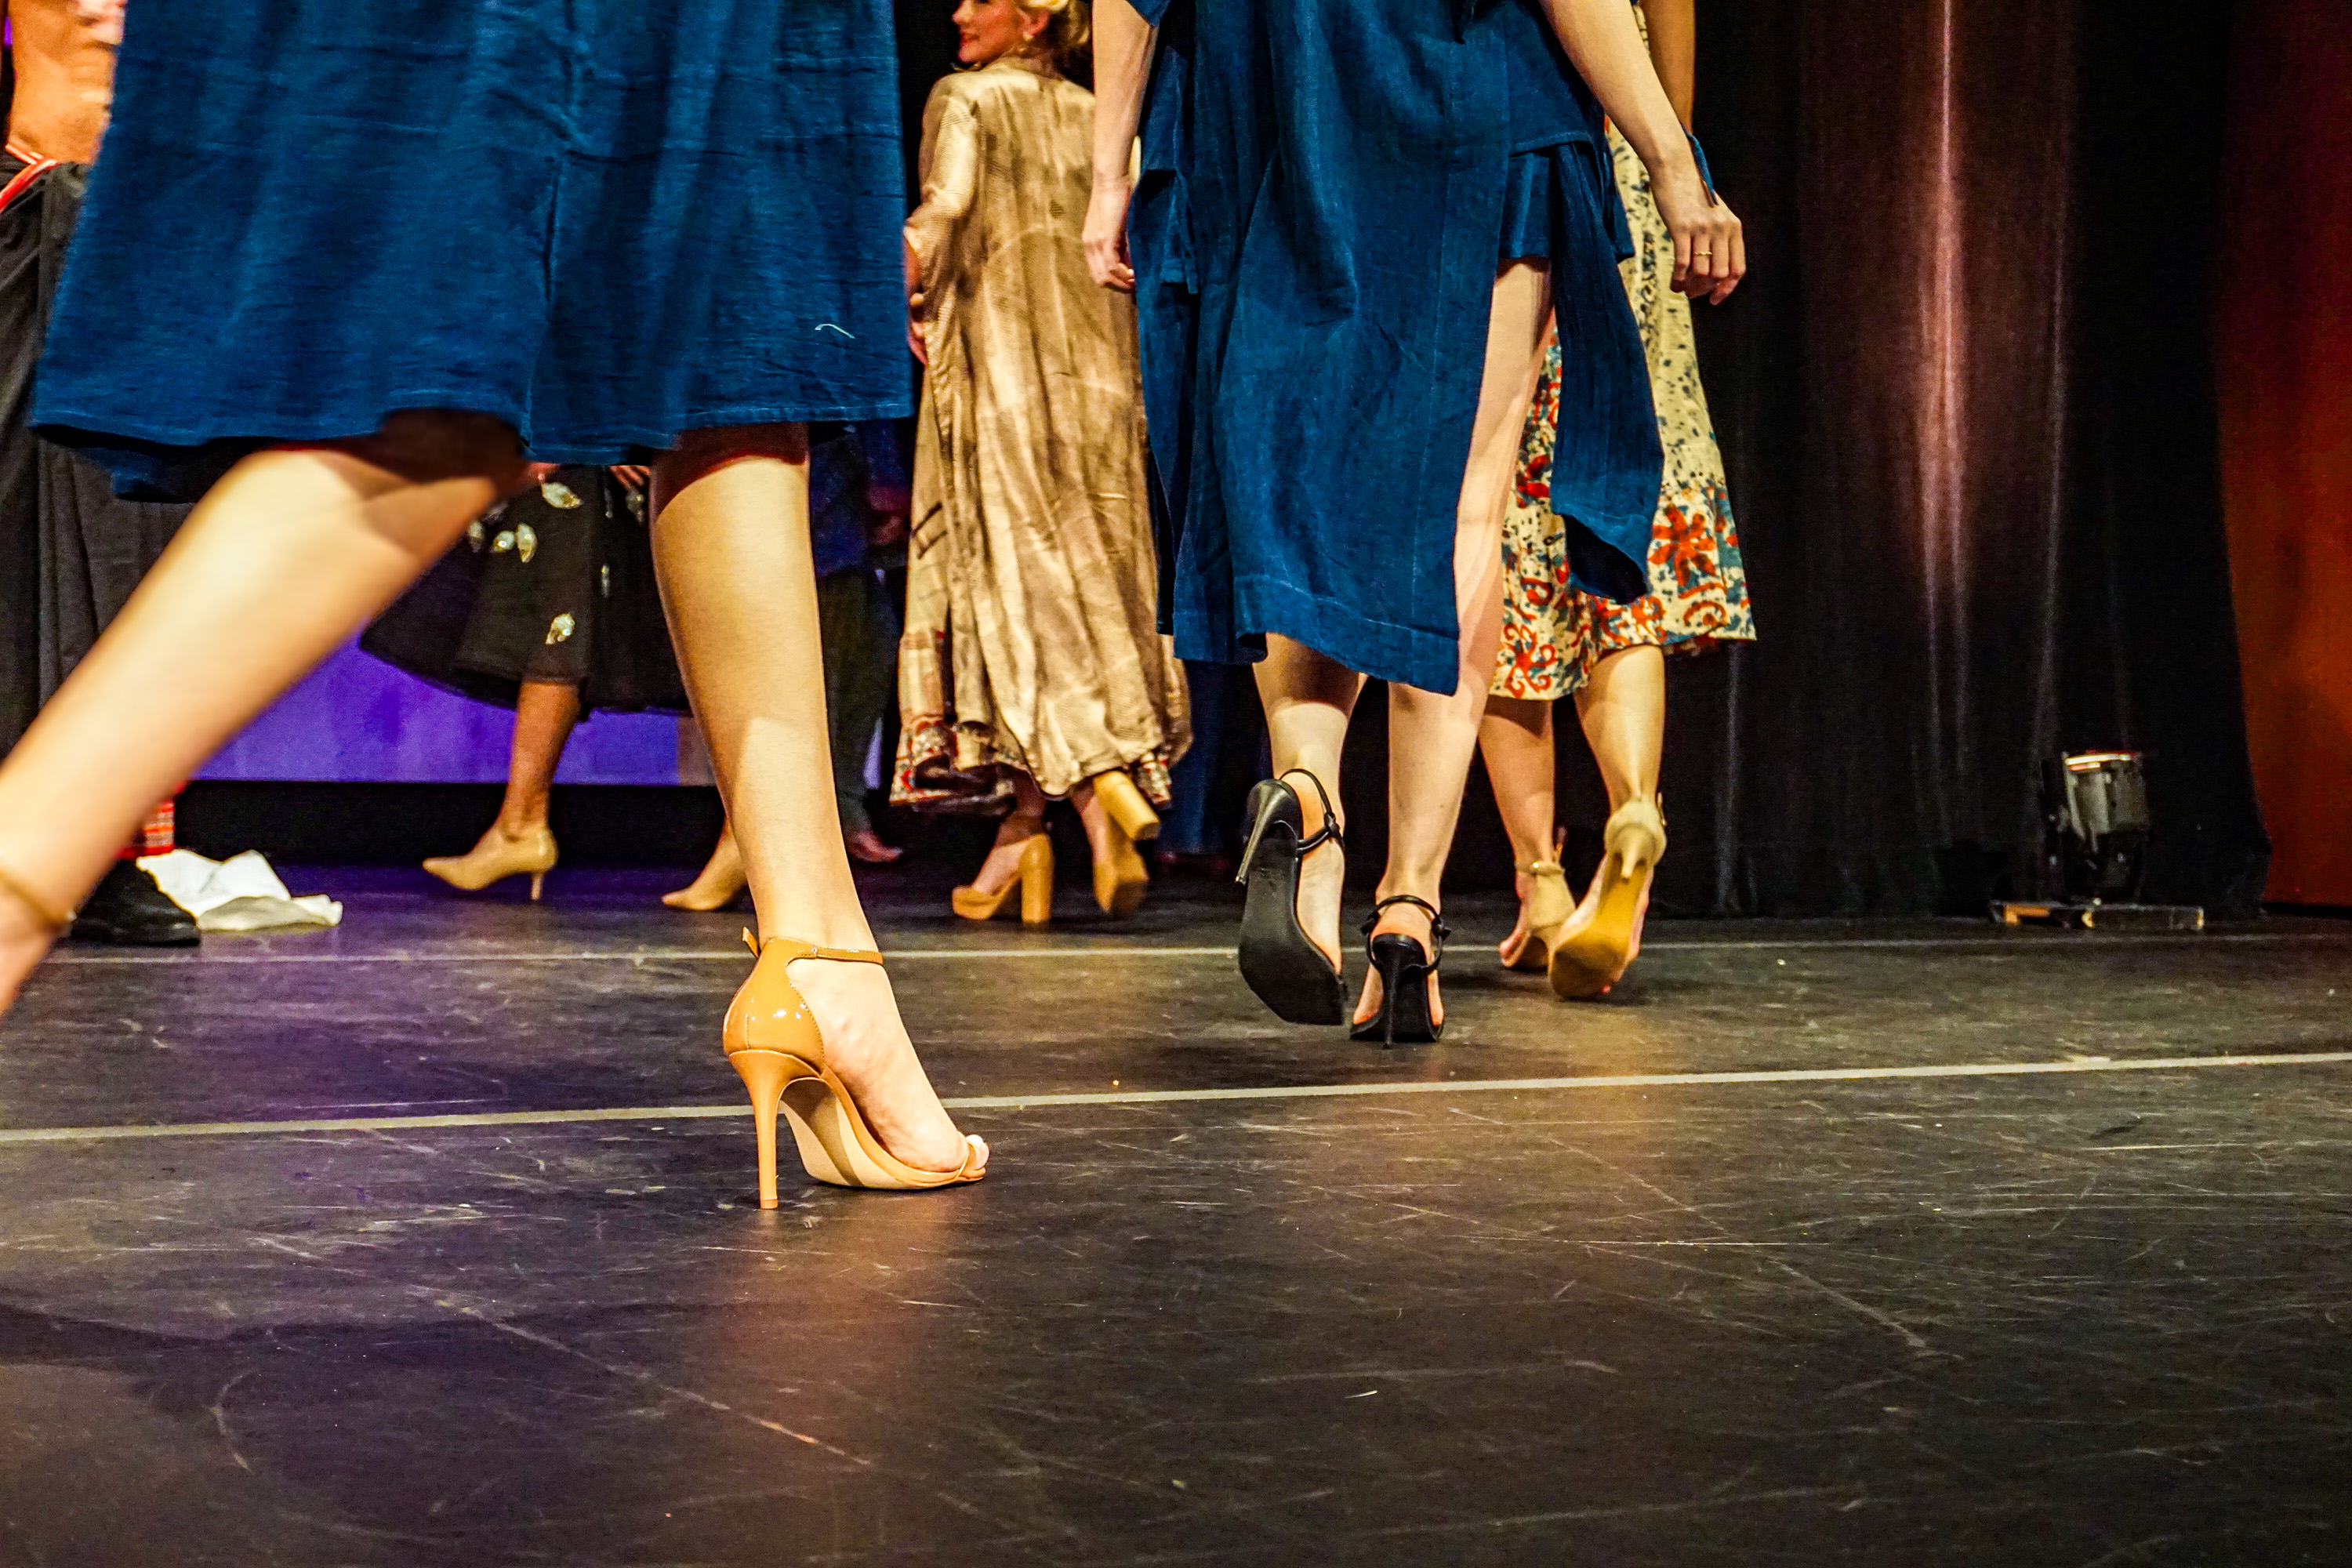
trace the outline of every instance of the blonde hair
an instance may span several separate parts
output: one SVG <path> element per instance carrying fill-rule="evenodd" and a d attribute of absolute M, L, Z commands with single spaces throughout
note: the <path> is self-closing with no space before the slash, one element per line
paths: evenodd
<path fill-rule="evenodd" d="M 1049 20 L 1035 40 L 1039 48 L 1058 61 L 1066 60 L 1087 46 L 1092 33 L 1088 0 L 1012 0 L 1016 9 L 1030 16 L 1045 15 Z"/>

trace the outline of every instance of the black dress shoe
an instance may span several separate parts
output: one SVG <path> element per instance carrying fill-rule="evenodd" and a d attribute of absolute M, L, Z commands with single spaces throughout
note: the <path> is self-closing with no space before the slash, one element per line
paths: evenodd
<path fill-rule="evenodd" d="M 202 938 L 195 919 L 163 892 L 152 877 L 131 860 L 118 860 L 98 885 L 77 915 L 69 933 L 74 941 L 129 946 L 183 947 L 197 945 Z"/>

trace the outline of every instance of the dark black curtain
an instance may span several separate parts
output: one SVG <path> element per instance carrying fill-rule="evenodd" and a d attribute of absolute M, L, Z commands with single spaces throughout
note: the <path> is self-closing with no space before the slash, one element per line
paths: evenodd
<path fill-rule="evenodd" d="M 1762 640 L 1751 649 L 1673 665 L 1664 789 L 1676 845 L 1660 877 L 1661 907 L 1680 912 L 1789 914 L 1976 912 L 2032 874 L 2042 760 L 2064 749 L 2147 750 L 2158 826 L 2148 892 L 2242 916 L 2257 910 L 2266 855 L 2246 750 L 2220 495 L 2210 331 L 2227 26 L 2218 9 L 2064 0 L 1699 0 L 1701 126 L 1724 189 L 1748 222 L 1758 274 L 1729 308 L 1699 310 L 1703 363 L 1727 454 Z M 1597 781 L 1573 742 L 1563 772 L 1569 820 L 1600 821 Z"/>

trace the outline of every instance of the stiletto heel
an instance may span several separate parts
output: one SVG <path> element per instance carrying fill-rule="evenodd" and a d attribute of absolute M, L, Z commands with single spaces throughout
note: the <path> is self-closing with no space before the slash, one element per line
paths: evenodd
<path fill-rule="evenodd" d="M 1602 994 L 1621 978 L 1627 968 L 1645 896 L 1667 845 L 1664 820 L 1654 800 L 1629 801 L 1611 816 L 1604 834 L 1604 857 L 1595 879 L 1593 918 L 1580 929 L 1564 935 L 1553 945 L 1548 975 L 1554 993 L 1563 999 L 1586 999 Z"/>
<path fill-rule="evenodd" d="M 1126 772 L 1110 772 L 1097 775 L 1088 782 L 1110 818 L 1130 840 L 1140 842 L 1154 839 L 1160 830 L 1160 819 Z"/>
<path fill-rule="evenodd" d="M 831 1184 L 871 1190 L 926 1190 L 978 1181 L 985 1175 L 988 1149 L 979 1138 L 966 1134 L 964 1160 L 955 1172 L 929 1171 L 908 1165 L 881 1144 L 857 1102 L 828 1063 L 823 1033 L 806 1000 L 790 980 L 790 965 L 802 960 L 883 964 L 878 952 L 826 948 L 791 938 L 772 937 L 763 944 L 745 931 L 745 942 L 759 957 L 754 971 L 737 994 L 727 1016 L 723 1046 L 751 1095 L 759 1142 L 761 1207 L 777 1207 L 775 1122 L 779 1110 L 791 1127 L 807 1174 Z"/>
<path fill-rule="evenodd" d="M 1382 995 L 1379 1012 L 1353 1026 L 1352 1037 L 1360 1040 L 1378 1040 L 1389 1047 L 1400 1043 L 1433 1043 L 1442 1036 L 1443 1025 L 1433 1021 L 1427 983 L 1441 968 L 1446 940 L 1452 933 L 1434 906 L 1414 895 L 1396 895 L 1380 900 L 1362 927 L 1371 964 L 1382 978 Z M 1374 934 L 1381 913 L 1399 903 L 1414 905 L 1430 916 L 1433 952 L 1413 938 L 1397 932 Z"/>
<path fill-rule="evenodd" d="M 1574 912 L 1574 902 L 1570 894 L 1562 867 L 1556 861 L 1534 861 L 1518 868 L 1530 881 L 1527 910 L 1527 934 L 1517 952 L 1506 961 L 1506 968 L 1519 972 L 1544 973 L 1549 969 L 1549 952 L 1561 927 Z"/>
<path fill-rule="evenodd" d="M 550 829 L 542 827 L 519 837 L 509 837 L 494 824 L 474 848 L 465 856 L 431 858 L 423 863 L 423 869 L 452 887 L 467 892 L 478 892 L 509 877 L 527 874 L 532 878 L 531 898 L 537 901 L 545 875 L 555 868 L 558 862 L 557 844 Z"/>
<path fill-rule="evenodd" d="M 971 884 L 955 889 L 951 896 L 951 907 L 956 914 L 970 921 L 985 921 L 993 919 L 1004 907 L 1016 889 L 1021 894 L 1020 911 L 1023 922 L 1031 926 L 1051 922 L 1055 868 L 1051 839 L 1041 823 L 1024 842 L 1014 878 L 995 893 L 985 893 Z"/>
<path fill-rule="evenodd" d="M 1297 904 L 1304 858 L 1327 843 L 1345 847 L 1328 794 L 1316 775 L 1302 769 L 1257 784 L 1248 802 L 1249 830 L 1237 880 L 1247 888 L 1238 952 L 1239 966 L 1247 985 L 1279 1018 L 1298 1025 L 1328 1025 L 1345 1022 L 1349 1014 L 1339 968 L 1308 937 L 1297 920 Z M 1304 833 L 1302 801 L 1284 780 L 1296 774 L 1313 784 L 1324 812 L 1323 827 L 1310 837 Z"/>

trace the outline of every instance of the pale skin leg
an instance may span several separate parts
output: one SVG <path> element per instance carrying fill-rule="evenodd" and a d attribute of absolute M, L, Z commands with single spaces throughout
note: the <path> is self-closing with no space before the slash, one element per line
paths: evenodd
<path fill-rule="evenodd" d="M 761 937 L 790 936 L 824 946 L 870 951 L 875 945 L 852 876 L 834 797 L 829 731 L 823 687 L 817 601 L 809 534 L 806 430 L 798 426 L 695 432 L 664 458 L 656 475 L 653 547 L 688 696 L 703 728 L 760 915 Z M 881 966 L 803 960 L 790 976 L 822 1024 L 829 1058 L 889 1150 L 919 1169 L 956 1170 L 966 1148 L 919 1062 Z"/>
<path fill-rule="evenodd" d="M 1612 813 L 1632 800 L 1654 798 L 1662 756 L 1665 703 L 1664 657 L 1659 647 L 1648 646 L 1619 650 L 1599 658 L 1576 698 L 1581 726 L 1602 776 Z M 1517 861 L 1520 865 L 1551 858 L 1554 841 L 1555 773 L 1551 703 L 1501 698 L 1492 700 L 1481 733 L 1483 754 Z M 1527 937 L 1526 880 L 1520 878 L 1520 921 L 1500 951 L 1507 958 Z M 1591 919 L 1594 907 L 1588 893 L 1570 928 Z"/>
<path fill-rule="evenodd" d="M 121 614 L 0 768 L 0 858 L 13 876 L 53 906 L 68 908 L 87 893 L 142 816 L 259 711 L 392 600 L 445 551 L 468 521 L 521 482 L 522 468 L 512 432 L 488 417 L 420 411 L 392 416 L 378 436 L 317 448 L 268 451 L 244 460 L 211 491 Z M 17 899 L 0 897 L 0 1005 L 10 1000 L 47 948 L 49 935 Z"/>
<path fill-rule="evenodd" d="M 1389 787 L 1390 856 L 1378 897 L 1411 894 L 1441 908 L 1441 885 L 1497 657 L 1502 607 L 1501 530 L 1550 313 L 1549 278 L 1546 267 L 1522 262 L 1506 267 L 1495 285 L 1483 384 L 1457 513 L 1455 578 L 1461 631 L 1456 690 L 1446 696 L 1391 685 Z M 1384 912 L 1373 934 L 1400 933 L 1432 945 L 1430 917 L 1413 905 L 1399 905 Z M 1377 1013 L 1381 993 L 1376 971 L 1369 974 L 1355 1018 L 1360 1022 Z M 1437 976 L 1429 977 L 1432 1020 L 1444 1021 Z"/>

